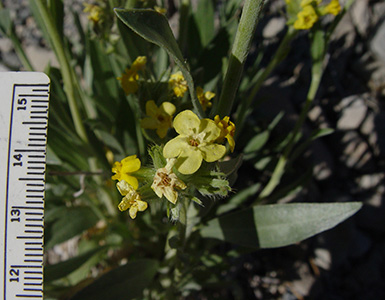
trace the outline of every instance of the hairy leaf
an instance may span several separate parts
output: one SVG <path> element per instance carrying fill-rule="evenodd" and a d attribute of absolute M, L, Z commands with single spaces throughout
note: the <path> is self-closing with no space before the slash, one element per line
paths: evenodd
<path fill-rule="evenodd" d="M 280 204 L 257 206 L 230 214 L 211 220 L 201 231 L 202 236 L 208 238 L 214 238 L 233 243 L 249 247 L 270 248 L 286 246 L 303 240 L 326 230 L 332 228 L 354 214 L 361 208 L 362 204 L 358 202 L 352 202 L 350 203 L 302 203 Z"/>

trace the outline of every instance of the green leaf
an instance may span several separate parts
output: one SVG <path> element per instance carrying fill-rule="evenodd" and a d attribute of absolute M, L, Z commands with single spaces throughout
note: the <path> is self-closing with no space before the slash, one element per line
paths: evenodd
<path fill-rule="evenodd" d="M 198 3 L 197 11 L 193 14 L 196 19 L 199 30 L 201 43 L 203 47 L 207 46 L 214 36 L 215 30 L 214 23 L 215 17 L 214 4 L 212 0 L 200 1 Z"/>
<path fill-rule="evenodd" d="M 120 9 L 116 8 L 114 10 L 119 19 L 131 29 L 146 40 L 159 46 L 166 50 L 168 54 L 172 57 L 180 69 L 187 82 L 192 102 L 197 113 L 201 119 L 204 115 L 203 110 L 197 98 L 193 80 L 188 68 L 167 20 L 164 15 L 151 9 Z"/>
<path fill-rule="evenodd" d="M 108 299 L 121 300 L 127 300 L 135 298 L 142 299 L 143 289 L 147 287 L 151 282 L 157 271 L 159 264 L 157 260 L 143 259 L 130 262 L 113 270 L 102 276 L 91 284 L 76 294 L 71 300 L 104 300 Z"/>
<path fill-rule="evenodd" d="M 12 26 L 12 21 L 10 15 L 10 10 L 8 9 L 1 9 L 0 12 L 0 33 L 3 35 L 8 36 L 11 34 Z"/>
<path fill-rule="evenodd" d="M 53 224 L 47 228 L 48 237 L 50 237 L 46 243 L 46 249 L 50 248 L 57 244 L 61 243 L 83 232 L 96 224 L 98 218 L 89 207 L 72 207 L 70 208 L 64 207 L 61 208 L 61 213 Z"/>
<path fill-rule="evenodd" d="M 48 5 L 49 10 L 52 15 L 52 19 L 54 20 L 56 27 L 61 37 L 65 36 L 64 35 L 64 7 L 63 0 L 48 0 L 47 6 Z"/>
<path fill-rule="evenodd" d="M 98 247 L 86 252 L 82 254 L 67 260 L 53 265 L 49 265 L 45 266 L 44 271 L 44 282 L 50 282 L 56 280 L 68 275 L 79 268 L 97 253 L 106 248 L 106 246 L 101 246 L 103 247 Z"/>
<path fill-rule="evenodd" d="M 330 229 L 354 214 L 361 208 L 362 203 L 358 202 L 353 202 L 349 203 L 302 203 L 280 204 L 257 206 L 230 214 L 211 220 L 201 231 L 201 235 L 206 238 L 214 238 L 248 247 L 271 248 L 286 246 L 299 242 L 326 230 Z"/>
<path fill-rule="evenodd" d="M 331 128 L 322 128 L 314 131 L 311 136 L 311 140 L 313 141 L 321 137 L 329 135 L 333 133 L 334 133 L 335 130 Z"/>

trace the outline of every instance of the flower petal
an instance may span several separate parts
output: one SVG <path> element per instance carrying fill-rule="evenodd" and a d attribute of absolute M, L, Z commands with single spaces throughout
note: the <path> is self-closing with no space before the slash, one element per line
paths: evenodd
<path fill-rule="evenodd" d="M 129 175 L 125 173 L 122 173 L 120 179 L 125 181 L 126 182 L 130 185 L 131 185 L 134 190 L 138 189 L 139 183 L 138 184 L 138 179 L 136 177 Z"/>
<path fill-rule="evenodd" d="M 205 133 L 204 140 L 204 141 L 209 143 L 214 141 L 215 140 L 220 136 L 221 132 L 221 130 L 213 120 L 207 119 L 202 119 L 200 123 L 199 131 Z"/>
<path fill-rule="evenodd" d="M 171 203 L 176 204 L 178 196 L 178 193 L 174 190 L 172 189 L 174 188 L 167 188 L 169 189 L 165 189 L 164 194 L 165 198 L 171 202 Z"/>
<path fill-rule="evenodd" d="M 158 107 L 157 106 L 153 100 L 150 100 L 146 102 L 146 113 L 147 115 L 155 118 L 157 114 Z"/>
<path fill-rule="evenodd" d="M 194 149 L 191 147 L 190 148 L 183 151 L 181 155 L 178 157 L 175 165 L 179 172 L 186 175 L 192 174 L 196 172 L 200 167 L 202 162 L 202 154 L 199 150 L 198 148 Z"/>
<path fill-rule="evenodd" d="M 146 117 L 140 121 L 140 124 L 142 128 L 147 129 L 157 129 L 159 125 L 157 120 L 155 118 L 151 117 Z"/>
<path fill-rule="evenodd" d="M 141 166 L 141 162 L 140 161 L 137 157 L 136 155 L 132 155 L 125 158 L 121 161 L 122 165 L 121 173 L 131 173 L 139 170 Z"/>
<path fill-rule="evenodd" d="M 226 152 L 226 147 L 222 145 L 216 144 L 211 144 L 207 145 L 200 147 L 199 148 L 203 156 L 203 159 L 208 162 L 213 162 L 218 160 L 222 158 Z"/>
<path fill-rule="evenodd" d="M 118 190 L 122 196 L 126 196 L 131 190 L 130 185 L 124 180 L 120 180 L 116 185 Z"/>
<path fill-rule="evenodd" d="M 129 214 L 132 219 L 135 219 L 138 211 L 138 209 L 137 205 L 132 205 L 129 210 Z"/>
<path fill-rule="evenodd" d="M 163 139 L 167 134 L 169 127 L 167 126 L 159 126 L 156 131 L 156 132 L 161 139 Z"/>
<path fill-rule="evenodd" d="M 201 121 L 197 115 L 190 110 L 185 110 L 180 113 L 176 116 L 174 120 L 173 125 L 177 133 L 181 134 L 182 135 L 191 136 L 198 133 L 199 128 Z"/>
<path fill-rule="evenodd" d="M 169 102 L 163 102 L 160 107 L 161 110 L 167 114 L 171 116 L 175 113 L 176 109 L 175 105 Z"/>
<path fill-rule="evenodd" d="M 143 211 L 147 209 L 148 205 L 147 202 L 139 200 L 136 200 L 137 206 L 139 211 Z"/>
<path fill-rule="evenodd" d="M 173 158 L 179 156 L 183 150 L 184 149 L 190 147 L 188 143 L 187 137 L 183 136 L 178 136 L 166 143 L 163 150 L 163 156 L 166 158 Z"/>

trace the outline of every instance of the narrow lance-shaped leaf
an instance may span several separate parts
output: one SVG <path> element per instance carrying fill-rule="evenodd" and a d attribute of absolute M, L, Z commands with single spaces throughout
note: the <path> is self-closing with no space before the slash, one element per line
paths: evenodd
<path fill-rule="evenodd" d="M 180 69 L 188 84 L 190 94 L 194 108 L 201 119 L 204 115 L 203 110 L 197 98 L 192 77 L 174 36 L 167 20 L 164 15 L 151 9 L 115 9 L 116 14 L 122 22 L 139 35 L 146 40 L 155 44 L 165 49 L 174 60 Z"/>
<path fill-rule="evenodd" d="M 220 217 L 212 220 L 208 222 L 207 226 L 202 228 L 201 235 L 207 238 L 214 238 L 233 243 L 249 247 L 270 248 L 280 247 L 294 244 L 319 233 L 332 228 L 354 214 L 361 208 L 362 204 L 358 202 L 352 202 L 350 203 L 299 203 L 267 205 L 257 206 Z"/>
<path fill-rule="evenodd" d="M 147 287 L 151 282 L 157 271 L 159 265 L 159 261 L 147 259 L 143 259 L 127 263 L 109 272 L 99 278 L 75 295 L 71 300 L 101 300 L 112 299 L 116 300 L 142 299 L 143 289 Z"/>
<path fill-rule="evenodd" d="M 49 265 L 45 266 L 44 273 L 44 278 L 45 282 L 50 282 L 61 278 L 67 275 L 81 267 L 85 263 L 92 257 L 96 254 L 102 250 L 106 249 L 106 246 L 102 246 L 93 249 L 87 252 L 67 260 L 58 263 L 53 265 Z"/>

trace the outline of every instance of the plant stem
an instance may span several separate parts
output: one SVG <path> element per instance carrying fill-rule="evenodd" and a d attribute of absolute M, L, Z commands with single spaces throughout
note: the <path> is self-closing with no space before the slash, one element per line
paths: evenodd
<path fill-rule="evenodd" d="M 256 79 L 253 88 L 245 101 L 241 101 L 237 114 L 236 122 L 237 126 L 236 137 L 239 135 L 242 130 L 248 111 L 257 93 L 265 80 L 275 68 L 278 64 L 282 62 L 286 56 L 288 52 L 289 48 L 288 49 L 289 44 L 297 32 L 293 27 L 289 27 L 276 52 L 265 69 L 261 70 L 257 73 L 255 77 Z"/>
<path fill-rule="evenodd" d="M 312 77 L 310 87 L 307 96 L 305 104 L 291 134 L 290 133 L 290 138 L 278 162 L 268 183 L 262 191 L 258 197 L 257 202 L 264 198 L 268 197 L 275 188 L 279 183 L 284 173 L 285 168 L 289 159 L 290 154 L 300 130 L 307 117 L 307 114 L 312 104 L 315 97 L 320 84 L 323 72 L 322 67 L 322 61 L 313 64 L 312 69 Z"/>
<path fill-rule="evenodd" d="M 79 109 L 77 102 L 76 81 L 74 77 L 74 73 L 67 58 L 65 51 L 65 47 L 63 44 L 59 34 L 45 4 L 43 0 L 32 0 L 35 4 L 41 17 L 45 27 L 49 35 L 52 48 L 55 53 L 60 65 L 64 86 L 67 97 L 76 132 L 83 141 L 88 145 L 88 138 L 86 132 Z"/>
<path fill-rule="evenodd" d="M 257 26 L 263 7 L 267 0 L 246 0 L 236 34 L 235 39 L 229 60 L 229 63 L 225 77 L 222 91 L 220 96 L 219 103 L 216 114 L 218 114 L 221 118 L 230 114 L 241 77 L 246 59 L 249 52 L 253 36 Z"/>

